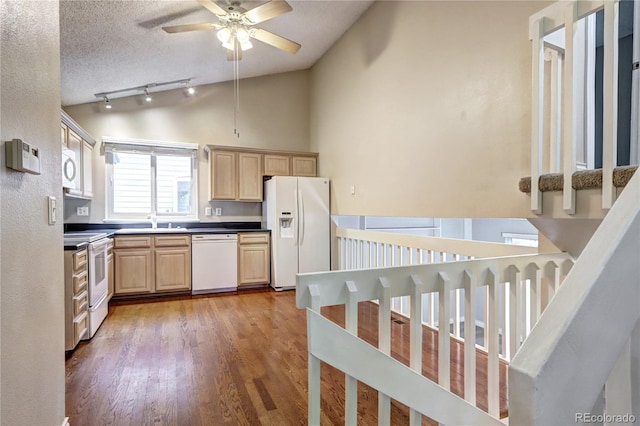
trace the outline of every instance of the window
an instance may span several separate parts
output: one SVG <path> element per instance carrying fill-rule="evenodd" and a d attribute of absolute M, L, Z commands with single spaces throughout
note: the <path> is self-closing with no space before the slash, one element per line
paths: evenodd
<path fill-rule="evenodd" d="M 536 234 L 507 233 L 503 231 L 502 236 L 504 240 L 504 243 L 508 244 L 524 246 L 533 247 L 538 247 L 538 235 Z"/>
<path fill-rule="evenodd" d="M 182 220 L 197 219 L 196 153 L 198 145 L 175 144 L 141 141 L 110 141 L 104 141 L 106 164 L 107 190 L 107 219 L 126 220 L 146 219 L 154 213 L 161 219 L 173 219 Z"/>

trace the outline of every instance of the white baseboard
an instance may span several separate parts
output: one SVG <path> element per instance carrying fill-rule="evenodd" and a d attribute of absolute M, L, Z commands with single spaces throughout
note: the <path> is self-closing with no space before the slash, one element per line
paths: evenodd
<path fill-rule="evenodd" d="M 63 420 L 62 426 L 70 426 L 69 419 L 68 417 L 65 417 L 64 422 Z"/>

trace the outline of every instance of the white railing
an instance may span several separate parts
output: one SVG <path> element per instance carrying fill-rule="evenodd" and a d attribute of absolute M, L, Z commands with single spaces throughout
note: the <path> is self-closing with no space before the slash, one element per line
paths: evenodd
<path fill-rule="evenodd" d="M 573 262 L 567 254 L 547 254 L 471 260 L 443 263 L 297 275 L 297 308 L 308 308 L 309 374 L 309 424 L 316 425 L 320 420 L 320 360 L 346 372 L 345 395 L 345 424 L 354 424 L 357 417 L 357 380 L 367 384 L 379 391 L 379 424 L 389 424 L 391 397 L 411 407 L 411 424 L 419 424 L 421 414 L 444 424 L 499 424 L 499 391 L 500 387 L 499 370 L 500 356 L 510 359 L 517 351 L 544 309 L 545 298 L 554 294 Z M 464 303 L 462 324 L 464 333 L 459 337 L 464 343 L 464 400 L 447 392 L 450 388 L 450 322 L 453 294 L 461 292 Z M 438 387 L 422 375 L 422 336 L 424 323 L 423 308 L 426 298 L 431 295 L 438 299 Z M 408 297 L 410 330 L 410 355 L 408 368 L 391 358 L 391 322 L 392 298 Z M 484 318 L 484 340 L 481 346 L 487 353 L 488 415 L 476 407 L 476 318 Z M 378 305 L 378 349 L 357 338 L 358 302 L 376 301 Z M 320 315 L 321 306 L 345 305 L 345 331 L 336 330 L 337 326 Z M 386 379 L 379 378 L 383 371 Z"/>
<path fill-rule="evenodd" d="M 563 209 L 568 214 L 575 214 L 576 193 L 572 186 L 572 176 L 579 165 L 592 168 L 589 152 L 593 153 L 595 110 L 595 24 L 594 13 L 604 9 L 603 135 L 602 196 L 602 208 L 610 209 L 616 196 L 613 180 L 613 169 L 617 166 L 618 24 L 619 7 L 618 0 L 597 0 L 581 1 L 574 0 L 555 3 L 530 17 L 529 34 L 532 44 L 532 79 L 531 210 L 537 214 L 542 214 L 542 199 L 538 179 L 544 173 L 562 172 L 564 178 L 563 199 Z M 556 40 L 551 52 L 545 37 L 561 28 L 565 29 L 563 39 Z M 550 62 L 549 72 L 545 74 L 545 60 Z M 550 81 L 549 92 L 545 92 L 545 80 Z M 545 103 L 549 109 L 545 112 Z"/>
<path fill-rule="evenodd" d="M 597 422 L 598 414 L 605 424 L 630 423 L 630 416 L 640 421 L 640 190 L 640 174 L 636 172 L 585 248 L 554 299 L 509 367 L 509 420 L 518 425 L 556 425 L 594 422 L 584 417 L 593 415 Z"/>
<path fill-rule="evenodd" d="M 421 264 L 430 264 L 479 258 L 500 257 L 538 253 L 537 247 L 526 247 L 507 244 L 467 240 L 420 236 L 385 232 L 337 228 L 339 270 L 362 269 L 377 267 L 402 266 Z M 462 290 L 455 290 L 452 296 L 452 306 L 449 319 L 454 337 L 461 338 L 463 315 L 463 300 Z M 434 328 L 438 327 L 439 319 L 437 294 L 430 293 L 426 295 L 422 314 L 424 323 Z M 409 316 L 410 305 L 408 297 L 394 297 L 391 302 L 391 310 L 403 316 Z M 548 300 L 546 291 L 542 301 L 545 306 Z M 483 328 L 484 321 L 480 321 L 477 325 Z"/>
<path fill-rule="evenodd" d="M 467 240 L 411 235 L 388 232 L 370 231 L 342 228 L 336 228 L 336 234 L 338 246 L 339 270 L 377 267 L 435 263 L 458 260 L 531 254 L 537 253 L 538 249 L 534 247 L 526 247 L 507 244 Z"/>

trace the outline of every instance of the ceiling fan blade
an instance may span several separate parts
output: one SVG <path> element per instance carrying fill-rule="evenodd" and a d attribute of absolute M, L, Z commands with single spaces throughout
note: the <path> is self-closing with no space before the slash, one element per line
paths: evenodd
<path fill-rule="evenodd" d="M 301 48 L 301 45 L 297 43 L 275 34 L 265 30 L 259 28 L 255 28 L 250 32 L 251 36 L 258 40 L 275 47 L 288 52 L 294 54 Z"/>
<path fill-rule="evenodd" d="M 168 33 L 175 33 L 192 31 L 216 29 L 221 26 L 219 24 L 209 23 L 203 23 L 201 24 L 191 24 L 162 27 L 163 30 Z"/>
<path fill-rule="evenodd" d="M 199 3 L 213 13 L 213 14 L 221 16 L 227 15 L 227 11 L 211 0 L 198 0 Z"/>
<path fill-rule="evenodd" d="M 244 13 L 244 16 L 254 24 L 262 22 L 292 11 L 292 7 L 284 0 L 271 0 L 270 2 L 263 4 Z"/>

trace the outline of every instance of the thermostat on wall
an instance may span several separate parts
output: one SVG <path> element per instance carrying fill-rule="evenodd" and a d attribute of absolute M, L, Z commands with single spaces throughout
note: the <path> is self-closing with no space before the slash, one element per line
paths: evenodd
<path fill-rule="evenodd" d="M 19 171 L 39 175 L 40 173 L 40 152 L 38 148 L 19 139 L 13 139 L 13 140 L 5 142 L 5 149 L 6 167 Z"/>

